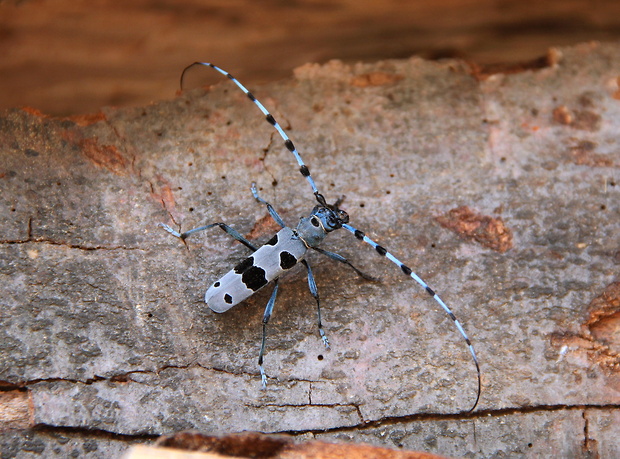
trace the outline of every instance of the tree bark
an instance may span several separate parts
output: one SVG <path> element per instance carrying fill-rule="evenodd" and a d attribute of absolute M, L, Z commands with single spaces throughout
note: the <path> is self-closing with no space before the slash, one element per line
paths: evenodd
<path fill-rule="evenodd" d="M 329 203 L 342 196 L 352 223 L 404 261 L 444 299 L 464 326 L 476 350 L 483 375 L 482 399 L 475 413 L 467 413 L 476 395 L 476 372 L 466 345 L 446 313 L 414 281 L 345 230 L 330 235 L 323 247 L 343 255 L 381 282 L 366 282 L 346 266 L 312 252 L 309 256 L 321 295 L 323 322 L 332 349 L 324 349 L 317 331 L 316 309 L 302 268 L 283 278 L 267 337 L 265 365 L 269 380 L 263 391 L 256 362 L 260 345 L 262 312 L 271 292 L 267 288 L 224 314 L 213 314 L 202 301 L 205 289 L 250 252 L 217 228 L 188 238 L 185 245 L 158 227 L 159 221 L 184 230 L 208 223 L 225 222 L 260 245 L 278 229 L 248 190 L 253 181 L 291 227 L 317 203 L 292 156 L 255 106 L 228 80 L 210 90 L 187 91 L 174 100 L 137 108 L 103 109 L 98 115 L 59 119 L 35 111 L 9 110 L 1 117 L 0 281 L 0 379 L 5 390 L 31 410 L 17 429 L 2 434 L 2 450 L 19 455 L 38 451 L 63 456 L 75 449 L 87 456 L 113 456 L 133 444 L 191 428 L 212 434 L 248 431 L 312 434 L 322 440 L 361 441 L 452 456 L 513 454 L 543 456 L 617 455 L 620 424 L 619 264 L 618 133 L 620 129 L 620 46 L 591 44 L 551 50 L 545 67 L 505 74 L 482 74 L 459 60 L 429 62 L 418 58 L 347 66 L 339 62 L 301 66 L 287 82 L 256 88 L 254 93 L 288 131 Z M 500 245 L 483 243 L 500 237 Z"/>

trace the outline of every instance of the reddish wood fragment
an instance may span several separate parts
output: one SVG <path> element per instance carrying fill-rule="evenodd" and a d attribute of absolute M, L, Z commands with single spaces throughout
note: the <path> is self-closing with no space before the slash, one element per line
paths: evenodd
<path fill-rule="evenodd" d="M 604 345 L 609 346 L 612 351 L 617 354 L 619 365 L 620 363 L 620 282 L 614 282 L 606 287 L 602 293 L 591 301 L 588 307 L 589 311 L 589 318 L 583 325 L 587 328 L 594 339 Z"/>
<path fill-rule="evenodd" d="M 338 459 L 343 458 L 360 459 L 441 459 L 440 456 L 422 452 L 395 450 L 363 444 L 337 444 L 315 441 L 297 443 L 293 437 L 281 435 L 267 435 L 259 433 L 250 432 L 219 437 L 189 432 L 184 432 L 168 437 L 163 437 L 157 441 L 157 447 L 173 448 L 180 452 L 197 451 L 214 454 L 206 457 L 218 457 L 253 458 L 257 457 L 279 459 Z"/>
<path fill-rule="evenodd" d="M 160 175 L 158 175 L 155 180 L 151 182 L 151 197 L 155 200 L 162 203 L 163 207 L 169 212 L 173 212 L 176 206 L 176 202 L 174 198 L 174 194 L 171 187 L 170 182 L 164 178 Z"/>
<path fill-rule="evenodd" d="M 102 167 L 117 175 L 125 175 L 131 171 L 132 163 L 132 159 L 122 152 L 114 145 L 100 144 L 98 137 L 89 137 L 85 138 L 75 130 L 70 129 L 63 133 L 63 137 L 68 141 L 79 146 L 81 153 L 98 167 Z"/>
<path fill-rule="evenodd" d="M 34 426 L 34 410 L 29 392 L 16 390 L 10 390 L 12 391 L 0 392 L 0 431 L 15 429 L 27 429 Z"/>
<path fill-rule="evenodd" d="M 467 206 L 463 206 L 450 210 L 446 215 L 437 217 L 436 220 L 444 227 L 454 231 L 465 238 L 472 239 L 487 247 L 500 253 L 504 253 L 513 247 L 513 236 L 511 230 L 506 226 L 501 218 L 495 218 L 476 213 Z"/>
<path fill-rule="evenodd" d="M 38 109 L 33 107 L 25 106 L 20 108 L 25 112 L 38 117 L 41 118 L 57 120 L 68 120 L 72 121 L 78 125 L 84 127 L 107 119 L 104 113 L 101 111 L 95 112 L 97 113 L 75 115 L 67 117 L 60 117 L 49 115 Z"/>
<path fill-rule="evenodd" d="M 245 237 L 251 241 L 264 236 L 271 236 L 276 233 L 281 229 L 279 225 L 273 220 L 270 215 L 266 215 L 257 221 L 252 229 Z"/>
<path fill-rule="evenodd" d="M 568 109 L 564 104 L 555 108 L 552 113 L 554 121 L 559 124 L 566 125 L 570 125 L 573 121 L 573 117 Z"/>
<path fill-rule="evenodd" d="M 610 375 L 616 375 L 610 379 L 608 384 L 620 391 L 620 380 L 618 376 L 620 372 L 620 282 L 613 282 L 606 287 L 603 292 L 592 300 L 587 307 L 587 320 L 581 324 L 581 332 L 574 333 L 555 334 L 552 338 L 552 343 L 557 347 L 563 347 L 578 353 L 584 353 L 590 362 L 608 371 Z"/>
<path fill-rule="evenodd" d="M 575 109 L 571 111 L 566 105 L 562 105 L 555 108 L 552 113 L 553 118 L 556 123 L 568 126 L 575 129 L 583 130 L 593 132 L 600 130 L 601 116 L 593 111 L 584 109 L 580 110 Z"/>
<path fill-rule="evenodd" d="M 404 75 L 393 74 L 382 72 L 373 72 L 364 74 L 352 78 L 351 83 L 352 85 L 357 87 L 380 86 L 396 83 L 404 78 Z"/>
<path fill-rule="evenodd" d="M 130 165 L 128 159 L 113 145 L 106 145 L 100 144 L 97 138 L 88 138 L 81 141 L 80 145 L 82 149 L 82 153 L 94 163 L 98 166 L 103 167 L 116 174 L 122 175 Z"/>
<path fill-rule="evenodd" d="M 96 123 L 100 121 L 104 121 L 107 119 L 105 114 L 100 111 L 94 113 L 79 115 L 70 116 L 65 119 L 73 121 L 78 125 L 83 127 L 91 125 Z"/>
<path fill-rule="evenodd" d="M 618 88 L 614 93 L 612 96 L 614 99 L 619 100 L 620 100 L 620 77 L 617 77 L 616 81 L 616 85 Z"/>
<path fill-rule="evenodd" d="M 520 73 L 529 70 L 537 70 L 555 65 L 557 57 L 551 49 L 545 56 L 538 57 L 527 61 L 519 62 L 507 62 L 488 64 L 482 64 L 475 62 L 469 62 L 470 72 L 478 81 L 483 81 L 496 74 L 511 74 Z"/>
<path fill-rule="evenodd" d="M 48 118 L 49 116 L 44 113 L 40 110 L 36 108 L 27 106 L 23 106 L 22 108 L 21 106 L 21 110 L 32 115 L 42 118 Z"/>

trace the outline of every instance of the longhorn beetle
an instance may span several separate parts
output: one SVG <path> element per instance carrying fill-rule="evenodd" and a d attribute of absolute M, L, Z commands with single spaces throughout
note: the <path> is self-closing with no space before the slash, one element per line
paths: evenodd
<path fill-rule="evenodd" d="M 477 371 L 477 393 L 475 401 L 469 412 L 473 411 L 479 402 L 481 391 L 481 371 L 473 346 L 462 326 L 448 306 L 444 302 L 419 276 L 383 247 L 349 224 L 349 216 L 344 210 L 340 209 L 341 199 L 330 205 L 319 191 L 311 175 L 308 167 L 303 161 L 296 147 L 280 125 L 260 101 L 256 99 L 250 91 L 228 72 L 210 63 L 195 62 L 184 69 L 181 76 L 181 88 L 186 71 L 195 66 L 203 66 L 210 67 L 228 78 L 242 90 L 246 95 L 261 111 L 270 125 L 274 127 L 284 141 L 284 145 L 294 156 L 299 166 L 300 173 L 308 181 L 318 205 L 315 206 L 309 216 L 301 218 L 296 228 L 287 227 L 282 218 L 270 204 L 259 196 L 255 183 L 252 182 L 251 191 L 255 199 L 266 206 L 268 211 L 275 221 L 282 229 L 260 249 L 245 238 L 237 231 L 224 223 L 215 223 L 203 226 L 181 233 L 162 223 L 159 225 L 173 235 L 183 240 L 194 233 L 218 226 L 235 239 L 253 251 L 252 255 L 244 260 L 208 288 L 205 295 L 205 302 L 214 312 L 221 313 L 226 311 L 249 297 L 269 283 L 274 282 L 274 289 L 264 311 L 262 322 L 262 338 L 258 362 L 263 387 L 266 387 L 267 378 L 263 366 L 266 337 L 266 327 L 272 313 L 278 290 L 279 277 L 300 262 L 305 266 L 308 276 L 309 289 L 317 304 L 319 332 L 325 346 L 329 349 L 329 343 L 322 326 L 319 294 L 310 265 L 304 258 L 309 248 L 349 266 L 365 279 L 372 279 L 352 265 L 345 257 L 318 247 L 330 232 L 343 228 L 351 233 L 358 239 L 373 247 L 380 256 L 385 257 L 400 268 L 403 273 L 415 281 L 442 307 L 452 320 L 468 347 Z"/>

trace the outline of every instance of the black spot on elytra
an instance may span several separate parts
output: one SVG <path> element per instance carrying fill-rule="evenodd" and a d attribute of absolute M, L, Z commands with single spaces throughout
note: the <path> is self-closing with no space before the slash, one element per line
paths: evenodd
<path fill-rule="evenodd" d="M 217 288 L 218 287 L 221 285 L 219 281 L 216 282 L 212 285 Z"/>
<path fill-rule="evenodd" d="M 278 236 L 276 233 L 270 240 L 265 243 L 265 245 L 269 245 L 274 246 L 277 244 L 278 240 Z"/>
<path fill-rule="evenodd" d="M 252 255 L 237 265 L 234 269 L 234 273 L 242 275 L 242 281 L 246 287 L 254 291 L 257 291 L 268 283 L 267 279 L 265 277 L 265 271 L 264 269 L 254 265 L 255 261 Z"/>
<path fill-rule="evenodd" d="M 232 304 L 232 298 L 230 294 L 225 294 L 224 297 L 224 301 L 228 304 Z"/>
<path fill-rule="evenodd" d="M 237 274 L 241 274 L 245 272 L 246 270 L 254 265 L 254 257 L 250 256 L 238 264 L 234 269 L 235 273 Z"/>
<path fill-rule="evenodd" d="M 285 270 L 291 269 L 297 262 L 297 260 L 295 256 L 288 252 L 284 251 L 280 253 L 280 267 Z"/>
<path fill-rule="evenodd" d="M 251 266 L 243 272 L 242 277 L 242 281 L 246 286 L 248 288 L 254 291 L 257 291 L 268 283 L 267 279 L 265 277 L 265 270 L 257 266 Z"/>

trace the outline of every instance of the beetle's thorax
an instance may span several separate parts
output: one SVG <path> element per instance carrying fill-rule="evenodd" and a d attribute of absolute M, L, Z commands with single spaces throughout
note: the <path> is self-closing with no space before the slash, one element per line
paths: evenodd
<path fill-rule="evenodd" d="M 309 216 L 300 218 L 300 220 L 295 231 L 299 238 L 305 243 L 307 247 L 316 247 L 321 243 L 328 233 L 337 229 L 341 228 L 343 224 L 347 223 L 349 219 L 348 215 L 345 211 L 335 208 L 330 208 L 320 205 L 315 207 Z"/>

